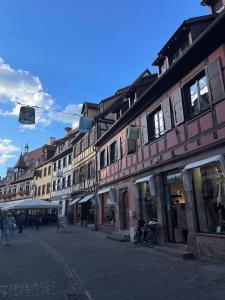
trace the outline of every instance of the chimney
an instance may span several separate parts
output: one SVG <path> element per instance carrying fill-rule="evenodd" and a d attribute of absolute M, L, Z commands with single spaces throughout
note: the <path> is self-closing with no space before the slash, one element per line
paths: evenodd
<path fill-rule="evenodd" d="M 56 140 L 57 139 L 53 137 L 49 137 L 47 140 L 47 145 L 53 145 Z"/>
<path fill-rule="evenodd" d="M 72 129 L 71 127 L 66 127 L 65 130 L 65 136 L 69 136 L 68 135 Z"/>

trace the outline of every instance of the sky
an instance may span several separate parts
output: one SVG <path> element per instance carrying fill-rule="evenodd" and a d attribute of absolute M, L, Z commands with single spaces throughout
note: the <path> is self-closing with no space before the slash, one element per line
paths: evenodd
<path fill-rule="evenodd" d="M 71 113 L 80 113 L 83 101 L 98 102 L 107 97 L 112 95 L 119 89 L 131 83 L 147 68 L 153 72 L 157 71 L 151 65 L 160 50 L 169 38 L 186 18 L 208 14 L 208 8 L 200 6 L 200 0 L 112 0 L 6 0 L 0 0 L 0 99 L 0 176 L 4 176 L 8 167 L 14 166 L 17 159 L 26 143 L 28 143 L 30 151 L 45 144 L 49 136 L 59 138 L 63 137 L 65 127 L 76 127 L 78 123 L 78 117 L 39 109 L 36 110 L 36 124 L 31 126 L 23 125 L 18 122 L 19 105 L 14 102 L 18 102 Z"/>

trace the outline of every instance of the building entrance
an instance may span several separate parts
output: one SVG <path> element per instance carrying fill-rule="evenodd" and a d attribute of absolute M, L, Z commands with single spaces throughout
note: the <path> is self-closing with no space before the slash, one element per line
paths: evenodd
<path fill-rule="evenodd" d="M 181 171 L 177 170 L 169 173 L 167 173 L 164 177 L 165 194 L 166 206 L 167 226 L 168 230 L 168 238 L 169 242 L 183 243 L 187 243 L 188 230 L 187 226 L 186 207 L 186 200 L 184 196 L 184 189 L 183 187 Z"/>

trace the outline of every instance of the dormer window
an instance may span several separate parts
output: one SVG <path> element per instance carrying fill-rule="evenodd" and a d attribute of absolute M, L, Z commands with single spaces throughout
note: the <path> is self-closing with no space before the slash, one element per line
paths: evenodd
<path fill-rule="evenodd" d="M 162 65 L 159 66 L 159 75 L 162 75 L 167 69 L 167 62 L 165 58 L 162 64 Z"/>
<path fill-rule="evenodd" d="M 213 14 L 214 13 L 220 13 L 223 9 L 224 7 L 223 0 L 213 0 L 211 6 Z"/>

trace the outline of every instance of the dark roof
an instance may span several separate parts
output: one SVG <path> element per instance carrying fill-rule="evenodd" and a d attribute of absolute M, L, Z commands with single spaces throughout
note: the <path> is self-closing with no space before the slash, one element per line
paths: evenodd
<path fill-rule="evenodd" d="M 200 4 L 204 6 L 207 5 L 209 5 L 210 1 L 211 0 L 202 0 Z"/>
<path fill-rule="evenodd" d="M 81 113 L 82 115 L 84 113 L 85 107 L 92 109 L 94 109 L 98 110 L 98 104 L 89 102 L 83 102 Z"/>
<path fill-rule="evenodd" d="M 204 15 L 206 16 L 202 16 L 190 18 L 184 21 L 178 28 L 175 32 L 169 39 L 160 51 L 159 50 L 158 56 L 152 64 L 152 65 L 156 66 L 158 62 L 162 56 L 171 44 L 176 40 L 178 36 L 182 34 L 184 30 L 185 29 L 189 28 L 191 24 L 195 24 L 200 23 L 204 21 L 211 20 L 213 21 L 214 20 L 216 16 L 214 15 Z"/>
<path fill-rule="evenodd" d="M 138 85 L 143 79 L 144 78 L 149 77 L 147 78 L 155 79 L 157 75 L 155 74 L 151 74 L 151 72 L 147 69 L 138 76 L 138 77 L 131 85 L 125 88 L 119 89 L 114 97 L 115 97 L 115 99 L 112 104 L 107 107 L 102 113 L 99 113 L 99 115 L 95 117 L 95 120 L 99 118 L 101 118 L 105 116 L 109 113 L 118 105 L 119 101 L 119 100 L 123 99 L 123 97 Z"/>
<path fill-rule="evenodd" d="M 17 161 L 16 166 L 15 164 L 14 168 L 25 169 L 27 168 L 27 166 L 24 160 L 22 153 L 21 154 L 18 160 Z"/>
<path fill-rule="evenodd" d="M 184 76 L 194 68 L 198 64 L 206 58 L 214 50 L 225 42 L 225 35 L 222 34 L 225 27 L 225 10 L 210 24 L 192 44 L 190 48 L 182 55 L 178 59 L 175 63 L 170 66 L 158 79 L 154 81 L 150 87 L 145 90 L 139 98 L 127 112 L 95 143 L 95 146 L 99 146 L 107 141 L 133 120 L 152 103 L 165 93 L 171 86 L 175 84 Z"/>

